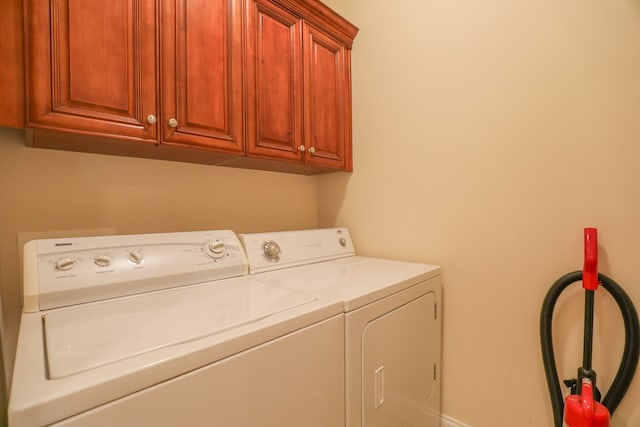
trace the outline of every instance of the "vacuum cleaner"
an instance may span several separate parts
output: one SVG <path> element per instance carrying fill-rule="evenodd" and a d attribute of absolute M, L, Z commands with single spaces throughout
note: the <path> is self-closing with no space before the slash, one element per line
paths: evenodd
<path fill-rule="evenodd" d="M 540 334 L 542 353 L 546 378 L 551 399 L 554 419 L 554 427 L 562 427 L 564 421 L 570 427 L 608 427 L 611 417 L 621 402 L 631 383 L 637 367 L 640 353 L 640 329 L 637 311 L 627 293 L 613 280 L 597 271 L 598 255 L 597 228 L 584 228 L 584 263 L 583 270 L 569 273 L 561 277 L 552 285 L 543 302 L 540 320 Z M 552 337 L 552 320 L 554 307 L 561 293 L 572 284 L 581 281 L 585 292 L 583 358 L 582 366 L 577 369 L 577 379 L 564 380 L 564 385 L 572 390 L 564 402 L 555 360 Z M 603 398 L 596 384 L 596 373 L 592 366 L 592 353 L 595 291 L 601 286 L 612 296 L 621 311 L 625 330 L 625 339 L 623 355 L 617 372 L 611 386 Z"/>

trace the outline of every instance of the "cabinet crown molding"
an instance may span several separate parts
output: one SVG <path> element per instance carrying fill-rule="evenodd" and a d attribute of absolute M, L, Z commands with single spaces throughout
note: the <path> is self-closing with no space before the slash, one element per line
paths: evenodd
<path fill-rule="evenodd" d="M 332 36 L 336 38 L 350 49 L 357 34 L 359 29 L 345 18 L 338 14 L 323 3 L 317 0 L 273 0 L 271 1 L 289 10 L 302 18 L 308 22 L 321 27 L 327 28 L 332 31 Z"/>

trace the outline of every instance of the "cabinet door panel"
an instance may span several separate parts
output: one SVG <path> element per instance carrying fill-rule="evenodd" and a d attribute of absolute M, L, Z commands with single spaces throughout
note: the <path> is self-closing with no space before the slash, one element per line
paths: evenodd
<path fill-rule="evenodd" d="M 24 83 L 25 79 L 23 55 L 23 13 L 21 1 L 3 2 L 3 12 L 0 16 L 0 28 L 2 28 L 2 35 L 0 39 L 0 50 L 3 54 L 3 59 L 0 63 L 0 92 L 2 96 L 2 102 L 0 102 L 0 126 L 8 126 L 20 128 L 25 126 L 24 91 Z"/>
<path fill-rule="evenodd" d="M 305 72 L 304 101 L 305 145 L 308 149 L 308 156 L 306 160 L 308 164 L 346 170 L 351 170 L 350 134 L 351 108 L 349 63 L 348 50 L 340 43 L 311 25 L 304 24 L 304 62 Z"/>
<path fill-rule="evenodd" d="M 75 130 L 110 136 L 155 140 L 157 127 L 146 122 L 147 114 L 157 115 L 156 101 L 155 4 L 152 0 L 114 0 L 106 4 L 100 0 L 34 0 L 27 3 L 28 16 L 27 31 L 29 78 L 27 90 L 29 99 L 28 125 L 34 127 Z"/>
<path fill-rule="evenodd" d="M 53 38 L 55 71 L 59 74 L 55 80 L 59 82 L 61 91 L 54 101 L 54 109 L 75 106 L 83 109 L 109 112 L 115 115 L 126 115 L 131 109 L 128 83 L 133 76 L 128 68 L 128 55 L 113 55 L 112 52 L 127 52 L 127 45 L 132 44 L 127 36 L 127 29 L 133 27 L 132 18 L 127 12 L 127 5 L 122 2 L 115 2 L 112 7 L 104 8 L 104 13 L 89 14 L 77 7 L 68 8 L 68 22 L 59 18 L 55 19 L 61 24 L 57 27 L 58 32 Z M 99 4 L 91 4 L 92 9 Z"/>
<path fill-rule="evenodd" d="M 302 143 L 302 95 L 301 20 L 292 14 L 266 1 L 249 1 L 248 16 L 247 68 L 249 102 L 248 107 L 248 152 L 252 154 L 294 161 L 302 161 L 302 155 L 298 148 Z"/>
<path fill-rule="evenodd" d="M 233 152 L 245 152 L 242 140 L 243 119 L 241 21 L 241 5 L 235 0 L 172 0 L 163 2 L 163 142 L 198 146 Z M 174 128 L 169 123 L 169 119 L 176 119 Z"/>

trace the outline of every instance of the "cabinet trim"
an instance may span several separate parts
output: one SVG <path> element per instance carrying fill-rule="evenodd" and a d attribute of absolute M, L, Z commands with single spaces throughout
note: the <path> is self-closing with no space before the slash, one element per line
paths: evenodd
<path fill-rule="evenodd" d="M 322 28 L 326 28 L 334 37 L 350 49 L 357 34 L 358 28 L 324 4 L 316 0 L 271 0 L 276 3 L 298 15 L 306 21 Z"/>

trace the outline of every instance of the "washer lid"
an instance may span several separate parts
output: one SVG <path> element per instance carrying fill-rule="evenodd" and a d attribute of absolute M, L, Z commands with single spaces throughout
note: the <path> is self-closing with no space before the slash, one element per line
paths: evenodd
<path fill-rule="evenodd" d="M 61 378 L 157 349 L 190 341 L 262 319 L 272 314 L 300 305 L 315 301 L 315 297 L 262 283 L 240 278 L 186 287 L 80 306 L 43 314 L 43 323 L 49 378 Z"/>

